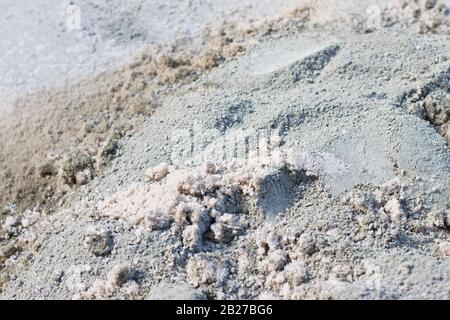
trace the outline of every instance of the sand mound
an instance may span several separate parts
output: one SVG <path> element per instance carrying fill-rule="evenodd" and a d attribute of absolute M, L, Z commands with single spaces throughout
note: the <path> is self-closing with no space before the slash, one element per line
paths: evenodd
<path fill-rule="evenodd" d="M 263 19 L 257 23 L 252 20 L 246 21 L 226 23 L 204 30 L 200 44 L 183 38 L 167 45 L 149 47 L 128 63 L 110 71 L 106 71 L 95 77 L 73 82 L 58 88 L 40 91 L 20 98 L 15 104 L 14 110 L 6 117 L 1 118 L 0 150 L 2 187 L 5 191 L 0 196 L 0 207 L 4 215 L 9 213 L 4 208 L 9 205 L 14 205 L 19 213 L 29 208 L 39 207 L 43 210 L 52 211 L 64 193 L 71 191 L 74 186 L 86 184 L 96 175 L 101 174 L 103 168 L 116 154 L 119 148 L 118 141 L 124 135 L 140 125 L 145 118 L 150 115 L 159 104 L 162 96 L 169 94 L 177 94 L 180 85 L 194 81 L 205 72 L 244 51 L 255 41 L 265 33 L 265 28 L 281 28 L 294 21 L 303 21 L 307 14 L 289 11 L 283 21 L 273 20 L 266 23 Z M 17 151 L 17 145 L 22 145 L 21 150 Z M 75 177 L 79 173 L 79 180 Z"/>
<path fill-rule="evenodd" d="M 183 43 L 167 48 L 152 48 L 130 65 L 62 90 L 60 94 L 40 93 L 26 100 L 2 128 L 7 128 L 0 157 L 7 192 L 1 197 L 4 204 L 17 202 L 17 206 L 9 205 L 2 226 L 3 238 L 0 257 L 4 285 L 1 298 L 67 298 L 90 299 L 154 298 L 162 289 L 168 298 L 178 297 L 179 291 L 194 299 L 321 298 L 393 299 L 400 298 L 449 298 L 449 169 L 450 155 L 448 145 L 449 48 L 446 11 L 434 1 L 394 2 L 403 10 L 413 10 L 413 20 L 380 3 L 380 24 L 373 26 L 368 19 L 349 19 L 366 7 L 344 5 L 345 18 L 328 14 L 319 6 L 306 6 L 269 21 L 252 21 L 244 25 L 227 24 L 205 31 L 205 43 L 199 47 Z M 46 216 L 41 198 L 46 190 L 50 199 L 58 189 L 71 195 L 65 209 Z M 341 32 L 330 31 L 331 25 L 343 25 Z M 23 152 L 17 153 L 17 141 L 23 142 Z M 32 102 L 43 106 L 33 110 Z"/>

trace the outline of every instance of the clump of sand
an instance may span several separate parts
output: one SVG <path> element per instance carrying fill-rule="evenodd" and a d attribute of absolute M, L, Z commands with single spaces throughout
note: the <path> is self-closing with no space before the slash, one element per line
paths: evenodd
<path fill-rule="evenodd" d="M 98 204 L 98 215 L 124 220 L 134 225 L 143 225 L 153 230 L 167 228 L 173 224 L 175 231 L 180 233 L 186 247 L 192 250 L 202 250 L 203 240 L 209 240 L 221 243 L 228 243 L 235 237 L 243 233 L 248 226 L 246 215 L 253 214 L 248 211 L 260 209 L 264 215 L 275 210 L 271 206 L 277 207 L 278 203 L 267 203 L 263 200 L 280 187 L 274 184 L 288 184 L 294 188 L 290 180 L 294 179 L 298 184 L 314 171 L 305 155 L 295 156 L 279 150 L 273 150 L 270 154 L 261 156 L 255 151 L 250 154 L 248 159 L 236 159 L 228 163 L 213 164 L 209 162 L 194 168 L 183 169 L 161 164 L 147 171 L 150 183 L 131 185 Z"/>
<path fill-rule="evenodd" d="M 399 0 L 387 1 L 367 0 L 355 2 L 351 1 L 324 0 L 320 1 L 308 1 L 304 4 L 308 9 L 310 13 L 310 19 L 314 24 L 321 25 L 339 24 L 342 28 L 351 28 L 358 32 L 368 33 L 378 29 L 389 27 L 398 26 L 410 28 L 414 28 L 419 33 L 435 33 L 448 34 L 450 31 L 450 21 L 448 13 L 448 8 L 444 2 L 439 0 Z"/>
<path fill-rule="evenodd" d="M 136 281 L 136 271 L 128 265 L 116 265 L 108 274 L 106 280 L 96 280 L 89 288 L 81 287 L 79 292 L 73 296 L 73 300 L 96 300 L 109 299 L 115 294 L 122 294 L 125 299 L 132 299 L 137 297 L 139 293 L 139 285 Z"/>
<path fill-rule="evenodd" d="M 204 241 L 211 241 L 219 243 L 228 243 L 248 229 L 248 215 L 267 217 L 273 216 L 282 211 L 289 205 L 290 197 L 294 196 L 296 187 L 301 184 L 306 184 L 320 176 L 326 181 L 328 177 L 345 170 L 345 166 L 327 154 L 320 154 L 281 149 L 282 139 L 274 134 L 270 143 L 261 143 L 260 148 L 250 151 L 247 158 L 235 158 L 225 162 L 217 163 L 207 162 L 191 168 L 182 168 L 162 163 L 146 171 L 146 183 L 133 184 L 119 191 L 97 205 L 97 215 L 101 217 L 110 217 L 121 220 L 136 226 L 143 226 L 152 230 L 166 229 L 173 225 L 173 232 L 179 233 L 186 248 L 195 251 L 202 251 Z M 142 228 L 137 232 L 142 234 Z"/>
<path fill-rule="evenodd" d="M 444 138 L 450 146 L 450 128 L 449 124 L 450 112 L 450 69 L 439 77 L 437 81 L 433 81 L 422 88 L 415 90 L 407 95 L 402 102 L 402 107 L 412 114 L 430 122 L 440 135 L 444 137 Z"/>
<path fill-rule="evenodd" d="M 448 16 L 448 8 L 444 2 L 436 0 L 396 0 L 386 8 L 384 13 L 386 22 L 388 24 L 399 23 L 409 25 L 415 25 L 419 33 L 450 33 L 450 20 Z"/>

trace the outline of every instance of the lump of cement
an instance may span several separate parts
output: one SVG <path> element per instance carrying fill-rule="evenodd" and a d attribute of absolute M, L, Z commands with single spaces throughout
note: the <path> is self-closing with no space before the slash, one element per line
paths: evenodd
<path fill-rule="evenodd" d="M 112 238 L 111 233 L 104 229 L 99 227 L 91 226 L 87 228 L 84 238 L 85 245 L 89 251 L 93 254 L 97 256 L 103 256 L 107 255 L 111 252 L 112 248 Z"/>

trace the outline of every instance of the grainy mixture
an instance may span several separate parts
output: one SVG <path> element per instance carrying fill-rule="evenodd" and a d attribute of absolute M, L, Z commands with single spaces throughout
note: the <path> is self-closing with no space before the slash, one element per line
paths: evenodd
<path fill-rule="evenodd" d="M 42 89 L 16 99 L 14 111 L 0 118 L 0 213 L 0 298 L 9 299 L 428 299 L 450 299 L 450 128 L 450 15 L 445 2 L 435 1 L 304 1 L 274 16 L 266 14 L 258 18 L 249 14 L 215 25 L 206 26 L 197 37 L 183 37 L 171 43 L 148 45 L 130 62 L 64 85 Z"/>

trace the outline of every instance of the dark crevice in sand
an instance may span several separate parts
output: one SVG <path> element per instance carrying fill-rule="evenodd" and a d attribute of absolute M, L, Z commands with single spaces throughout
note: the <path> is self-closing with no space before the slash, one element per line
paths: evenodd
<path fill-rule="evenodd" d="M 413 89 L 408 92 L 404 93 L 400 99 L 399 105 L 409 113 L 429 122 L 438 133 L 444 138 L 448 145 L 450 145 L 450 131 L 449 127 L 450 109 L 450 67 L 434 79 L 425 85 L 418 89 Z"/>

